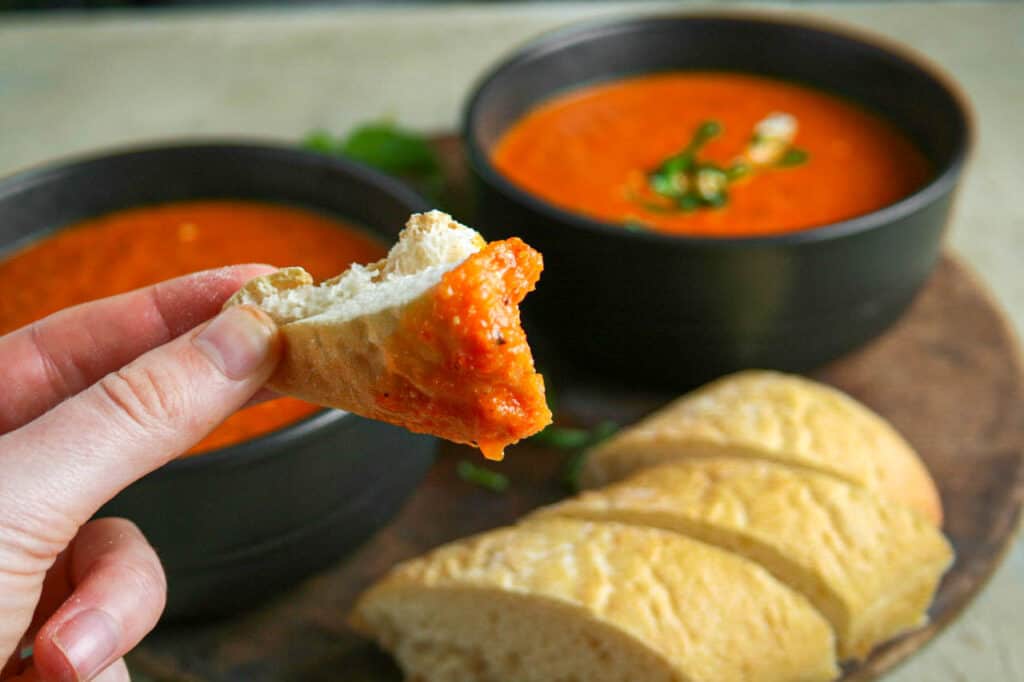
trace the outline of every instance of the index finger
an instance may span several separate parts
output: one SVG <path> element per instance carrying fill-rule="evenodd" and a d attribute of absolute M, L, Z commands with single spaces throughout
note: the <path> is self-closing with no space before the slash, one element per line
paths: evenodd
<path fill-rule="evenodd" d="M 249 279 L 273 271 L 271 266 L 250 264 L 229 267 L 192 274 L 120 295 L 69 308 L 0 338 L 0 385 L 8 388 L 0 394 L 0 434 L 17 428 L 34 419 L 65 399 L 80 392 L 111 372 L 122 367 L 144 353 L 167 342 L 217 314 L 226 299 Z"/>

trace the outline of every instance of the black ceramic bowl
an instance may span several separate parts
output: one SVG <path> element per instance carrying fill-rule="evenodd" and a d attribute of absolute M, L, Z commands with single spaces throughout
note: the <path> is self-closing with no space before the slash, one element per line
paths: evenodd
<path fill-rule="evenodd" d="M 387 521 L 417 485 L 433 460 L 436 442 L 431 438 L 337 411 L 323 411 L 289 427 L 239 445 L 174 462 L 133 484 L 99 513 L 130 518 L 140 526 L 161 556 L 170 583 L 166 619 L 182 620 L 221 614 L 253 604 L 338 558 Z M 181 144 L 114 153 L 29 171 L 0 181 L 0 252 L 74 222 L 114 210 L 151 203 L 204 198 L 241 198 L 301 205 L 356 222 L 379 236 L 384 244 L 394 241 L 410 212 L 426 209 L 423 200 L 399 183 L 355 164 L 282 146 L 247 144 Z"/>
<path fill-rule="evenodd" d="M 548 336 L 563 349 L 603 371 L 682 386 L 748 366 L 800 371 L 819 365 L 876 336 L 901 315 L 933 268 L 971 136 L 966 106 L 946 81 L 915 59 L 871 39 L 813 25 L 756 17 L 695 15 L 651 17 L 583 25 L 541 36 L 502 62 L 482 79 L 466 104 L 462 134 L 479 190 L 480 226 L 492 236 L 517 233 L 545 254 L 546 271 L 530 310 Z M 781 78 L 839 94 L 883 115 L 901 130 L 926 154 L 934 168 L 933 180 L 914 194 L 874 213 L 804 231 L 768 237 L 726 239 L 687 237 L 627 230 L 562 210 L 514 186 L 490 164 L 489 152 L 506 129 L 535 105 L 566 90 L 627 75 L 674 70 L 731 70 Z"/>

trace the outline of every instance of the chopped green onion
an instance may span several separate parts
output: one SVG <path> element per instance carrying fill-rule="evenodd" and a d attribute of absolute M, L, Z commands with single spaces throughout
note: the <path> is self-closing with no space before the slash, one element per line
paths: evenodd
<path fill-rule="evenodd" d="M 551 425 L 533 436 L 532 439 L 543 444 L 562 449 L 574 449 L 592 446 L 605 439 L 618 429 L 618 425 L 612 421 L 606 419 L 590 430 L 581 428 L 563 427 Z"/>
<path fill-rule="evenodd" d="M 759 123 L 750 139 L 750 144 L 742 157 L 725 168 L 711 162 L 698 160 L 697 155 L 703 145 L 723 131 L 722 124 L 713 120 L 704 121 L 697 128 L 689 143 L 682 151 L 667 158 L 653 171 L 648 174 L 648 190 L 673 203 L 675 209 L 653 203 L 641 195 L 632 196 L 632 200 L 648 211 L 655 212 L 677 211 L 691 212 L 700 208 L 725 206 L 729 200 L 728 187 L 731 182 L 755 173 L 762 167 L 772 163 L 780 167 L 800 165 L 808 159 L 808 152 L 789 146 L 797 124 L 791 115 L 773 114 Z M 770 133 L 782 129 L 778 136 Z"/>
<path fill-rule="evenodd" d="M 750 167 L 747 163 L 740 161 L 735 162 L 725 171 L 728 178 L 731 181 L 739 179 L 747 175 L 752 171 Z"/>
<path fill-rule="evenodd" d="M 651 175 L 649 179 L 649 183 L 653 191 L 663 196 L 670 197 L 677 197 L 683 195 L 687 190 L 687 185 L 686 176 L 681 172 L 659 172 Z"/>
<path fill-rule="evenodd" d="M 619 429 L 618 423 L 610 420 L 603 420 L 591 431 L 591 442 L 587 445 L 593 446 L 598 444 L 616 433 Z"/>
<path fill-rule="evenodd" d="M 583 447 L 588 444 L 590 437 L 590 433 L 584 429 L 565 427 L 550 425 L 532 437 L 534 441 L 560 449 L 573 449 Z"/>
<path fill-rule="evenodd" d="M 693 155 L 689 150 L 678 155 L 671 157 L 662 164 L 656 174 L 666 176 L 681 175 L 687 172 L 693 164 Z"/>
<path fill-rule="evenodd" d="M 702 123 L 698 128 L 695 135 L 694 143 L 699 144 L 703 144 L 720 134 L 723 128 L 719 122 L 714 120 L 709 120 Z"/>
<path fill-rule="evenodd" d="M 487 489 L 498 493 L 503 492 L 508 489 L 510 483 L 508 477 L 503 474 L 484 468 L 467 460 L 462 460 L 457 464 L 456 473 L 460 479 L 467 482 Z"/>
<path fill-rule="evenodd" d="M 701 199 L 696 195 L 692 194 L 688 194 L 679 198 L 677 203 L 680 209 L 687 212 L 695 210 L 701 206 Z"/>
<path fill-rule="evenodd" d="M 576 493 L 581 489 L 580 480 L 583 469 L 588 455 L 587 451 L 581 450 L 573 453 L 567 460 L 563 472 L 563 482 L 570 492 Z"/>
<path fill-rule="evenodd" d="M 580 449 L 572 454 L 567 460 L 564 469 L 563 480 L 570 490 L 576 493 L 580 488 L 580 477 L 586 461 L 589 451 L 588 449 Z M 586 444 L 586 448 L 590 448 L 602 442 L 619 430 L 618 423 L 608 420 L 601 422 L 590 431 L 589 440 Z"/>
<path fill-rule="evenodd" d="M 800 165 L 806 162 L 809 158 L 809 154 L 804 150 L 793 147 L 787 150 L 778 161 L 776 165 L 780 167 L 790 167 Z"/>

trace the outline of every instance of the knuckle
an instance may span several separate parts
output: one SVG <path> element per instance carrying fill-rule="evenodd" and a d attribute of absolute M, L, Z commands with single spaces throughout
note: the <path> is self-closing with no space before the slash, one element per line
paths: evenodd
<path fill-rule="evenodd" d="M 64 548 L 74 534 L 74 524 L 54 521 L 61 518 L 26 506 L 16 509 L 7 509 L 0 517 L 0 572 L 20 574 L 36 574 L 44 572 L 51 566 L 55 558 Z"/>
<path fill-rule="evenodd" d="M 154 555 L 151 560 L 141 560 L 137 557 L 129 558 L 114 555 L 101 561 L 101 565 L 96 566 L 97 573 L 101 573 L 113 584 L 118 585 L 118 589 L 130 594 L 138 595 L 149 603 L 156 599 L 159 603 L 161 611 L 165 603 L 167 587 L 165 574 L 159 562 Z"/>
<path fill-rule="evenodd" d="M 181 391 L 175 390 L 175 384 L 171 377 L 141 364 L 132 364 L 105 376 L 98 384 L 99 389 L 116 410 L 144 429 L 166 426 L 180 420 L 185 411 L 185 407 Z"/>

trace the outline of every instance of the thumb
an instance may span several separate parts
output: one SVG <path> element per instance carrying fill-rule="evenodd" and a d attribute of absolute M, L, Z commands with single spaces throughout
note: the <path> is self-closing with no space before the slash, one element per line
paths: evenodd
<path fill-rule="evenodd" d="M 209 323 L 145 354 L 20 429 L 0 438 L 0 498 L 28 527 L 22 537 L 52 538 L 54 545 L 69 541 L 80 526 L 124 487 L 185 451 L 251 398 L 272 373 L 280 353 L 279 337 L 272 319 L 256 309 L 244 306 L 227 309 Z M 28 554 L 45 557 L 47 548 L 35 546 Z"/>

